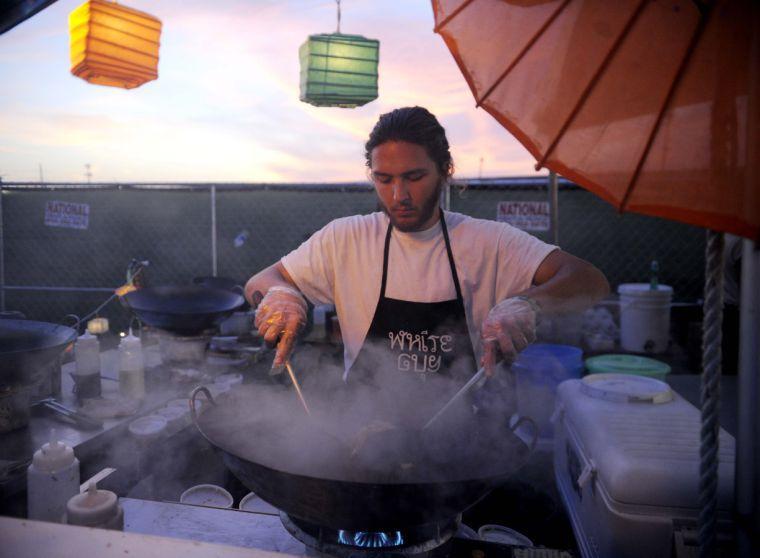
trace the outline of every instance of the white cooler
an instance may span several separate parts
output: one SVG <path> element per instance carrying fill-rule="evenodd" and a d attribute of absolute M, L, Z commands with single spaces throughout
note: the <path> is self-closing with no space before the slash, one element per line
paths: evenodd
<path fill-rule="evenodd" d="M 696 527 L 698 517 L 700 412 L 661 381 L 639 376 L 611 374 L 594 374 L 580 380 L 567 380 L 558 387 L 555 417 L 554 467 L 558 488 L 571 521 L 582 557 L 669 557 L 673 548 L 674 527 Z M 721 428 L 719 438 L 719 476 L 718 495 L 719 521 L 729 521 L 733 497 L 735 440 Z"/>

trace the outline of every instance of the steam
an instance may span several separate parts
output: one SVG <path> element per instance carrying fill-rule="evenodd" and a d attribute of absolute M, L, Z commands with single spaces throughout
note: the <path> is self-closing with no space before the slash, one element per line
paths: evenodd
<path fill-rule="evenodd" d="M 486 393 L 462 399 L 423 433 L 421 428 L 462 386 L 474 372 L 470 358 L 454 363 L 452 378 L 431 374 L 422 381 L 415 373 L 385 368 L 371 368 L 363 372 L 352 370 L 348 380 L 344 383 L 342 367 L 325 363 L 318 349 L 304 348 L 294 355 L 292 362 L 312 414 L 307 416 L 291 385 L 247 384 L 220 398 L 220 405 L 201 418 L 201 428 L 214 443 L 243 459 L 295 474 L 358 482 L 422 482 L 445 481 L 501 475 L 513 471 L 515 462 L 524 456 L 506 424 L 512 411 L 504 402 L 509 400 L 497 378 Z M 364 345 L 371 362 L 380 365 L 387 355 L 387 348 Z M 372 426 L 378 424 L 389 425 L 378 430 Z"/>
<path fill-rule="evenodd" d="M 423 435 L 419 430 L 475 373 L 471 359 L 456 361 L 448 378 L 432 372 L 422 379 L 413 371 L 405 372 L 383 365 L 387 360 L 387 344 L 364 346 L 372 365 L 368 371 L 353 370 L 345 382 L 343 367 L 335 364 L 334 355 L 306 344 L 297 349 L 291 361 L 312 415 L 307 416 L 286 374 L 271 378 L 261 369 L 244 372 L 250 381 L 216 397 L 218 406 L 208 406 L 200 419 L 201 430 L 214 444 L 243 459 L 289 473 L 342 481 L 381 483 L 440 482 L 508 475 L 524 462 L 527 450 L 508 429 L 509 418 L 516 410 L 516 388 L 504 369 L 483 389 L 464 398 L 438 419 Z M 135 439 L 110 448 L 113 464 L 132 462 L 149 453 L 152 461 L 143 465 L 162 478 L 180 477 L 186 480 L 150 487 L 136 497 L 178 497 L 188 486 L 187 478 L 197 465 L 197 458 L 183 461 L 163 450 L 154 451 L 162 442 L 153 440 L 153 452 L 135 451 Z M 551 413 L 551 409 L 543 409 L 554 395 L 548 388 L 531 386 L 520 391 L 521 398 L 532 400 L 535 405 L 520 405 L 521 411 Z M 204 374 L 203 382 L 212 383 L 215 371 L 208 363 L 188 361 L 161 366 L 165 370 L 192 368 Z M 217 477 L 195 475 L 199 482 L 225 483 L 224 471 L 220 466 Z M 167 383 L 165 377 L 151 388 L 150 370 L 146 370 L 149 391 Z M 375 433 L 371 426 L 387 422 L 391 427 Z M 358 442 L 367 430 L 366 445 L 355 452 Z M 165 400 L 176 396 L 176 386 L 167 390 Z M 188 393 L 198 381 L 184 383 Z M 155 346 L 146 351 L 146 357 L 160 348 Z"/>

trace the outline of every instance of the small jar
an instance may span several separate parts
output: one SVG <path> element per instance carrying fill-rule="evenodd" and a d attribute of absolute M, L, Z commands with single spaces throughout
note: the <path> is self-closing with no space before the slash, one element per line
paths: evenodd
<path fill-rule="evenodd" d="M 87 490 L 70 498 L 66 505 L 66 523 L 73 525 L 92 527 L 116 530 L 124 530 L 124 515 L 123 510 L 119 504 L 117 495 L 111 491 L 97 489 L 96 483 L 90 483 Z"/>

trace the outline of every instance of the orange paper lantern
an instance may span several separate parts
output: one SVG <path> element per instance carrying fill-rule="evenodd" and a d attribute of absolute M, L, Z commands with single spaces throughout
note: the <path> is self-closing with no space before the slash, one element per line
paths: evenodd
<path fill-rule="evenodd" d="M 130 89 L 158 78 L 157 70 L 160 32 L 162 24 L 157 18 L 143 12 L 106 0 L 89 0 L 71 12 L 69 17 L 71 69 L 72 74 L 94 84 Z"/>

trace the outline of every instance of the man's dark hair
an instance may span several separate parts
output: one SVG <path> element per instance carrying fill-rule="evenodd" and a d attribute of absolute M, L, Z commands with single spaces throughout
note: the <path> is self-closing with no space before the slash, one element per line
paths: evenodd
<path fill-rule="evenodd" d="M 374 148 L 389 141 L 404 141 L 422 146 L 443 176 L 449 176 L 453 173 L 454 167 L 445 131 L 433 114 L 423 107 L 416 106 L 399 108 L 380 116 L 365 145 L 365 155 L 367 167 L 371 167 L 371 153 Z"/>

